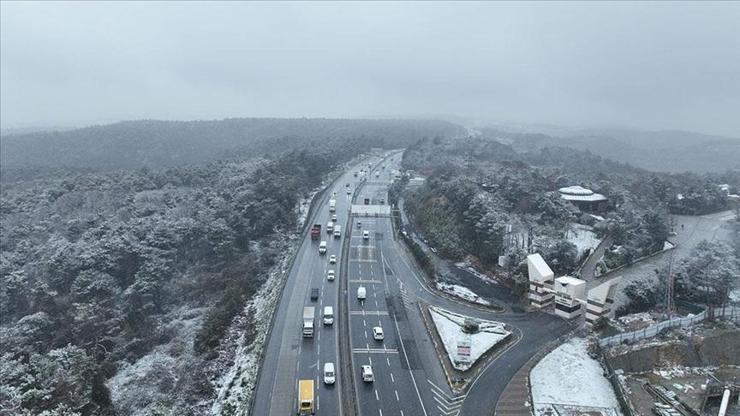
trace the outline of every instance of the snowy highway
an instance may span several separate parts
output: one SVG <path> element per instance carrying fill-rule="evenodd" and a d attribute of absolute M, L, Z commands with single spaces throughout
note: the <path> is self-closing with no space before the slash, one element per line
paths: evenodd
<path fill-rule="evenodd" d="M 337 192 L 337 224 L 341 224 L 344 231 L 341 240 L 322 236 L 327 242 L 326 256 L 317 254 L 318 241 L 314 241 L 306 234 L 291 270 L 279 305 L 261 369 L 252 415 L 296 414 L 297 409 L 298 379 L 314 379 L 316 414 L 378 416 L 396 415 L 443 416 L 492 414 L 499 396 L 518 369 L 543 346 L 569 330 L 569 324 L 553 316 L 541 313 L 523 313 L 519 308 L 507 309 L 517 311 L 500 313 L 444 295 L 432 287 L 416 264 L 402 241 L 395 239 L 391 218 L 387 216 L 369 217 L 349 216 L 351 197 L 345 193 L 345 183 L 353 190 L 359 185 L 352 173 L 360 168 L 355 167 L 338 179 L 328 193 L 322 196 L 309 223 L 326 223 L 330 217 L 328 202 L 333 190 Z M 506 323 L 515 332 L 515 341 L 474 375 L 465 391 L 453 391 L 422 316 L 420 304 L 435 305 L 457 313 Z M 385 203 L 393 169 L 401 165 L 399 154 L 384 163 L 387 169 L 372 173 L 366 184 L 359 186 L 356 200 L 362 202 L 368 197 L 373 204 Z M 304 306 L 316 306 L 317 312 L 325 305 L 334 306 L 336 318 L 334 326 L 323 326 L 318 313 L 315 338 L 301 337 L 300 313 Z M 337 383 L 332 386 L 323 385 L 322 372 L 324 362 L 334 362 L 337 367 Z M 500 287 L 479 293 L 496 303 L 512 301 L 510 296 L 500 297 Z M 337 273 L 337 281 L 327 281 L 328 255 L 338 256 L 338 264 L 331 266 Z M 374 382 L 364 382 L 359 371 L 362 365 L 371 365 L 374 377 Z M 474 281 L 477 277 L 461 269 L 455 271 L 459 278 Z M 319 301 L 312 302 L 309 295 L 311 288 L 320 288 Z M 373 327 L 382 327 L 384 335 L 382 340 L 374 339 Z M 361 286 L 365 288 L 366 298 L 361 302 L 356 293 Z M 345 354 L 339 342 L 348 342 Z M 355 397 L 341 397 L 350 393 Z"/>

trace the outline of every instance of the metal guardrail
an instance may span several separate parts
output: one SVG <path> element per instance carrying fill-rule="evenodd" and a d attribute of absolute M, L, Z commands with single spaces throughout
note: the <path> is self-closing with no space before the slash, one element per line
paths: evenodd
<path fill-rule="evenodd" d="M 316 193 L 310 202 L 308 212 L 304 223 L 298 235 L 301 239 L 291 254 L 282 279 L 280 283 L 279 291 L 274 309 L 272 312 L 264 344 L 258 358 L 258 369 L 255 382 L 254 392 L 252 396 L 249 400 L 249 404 L 246 415 L 253 415 L 257 389 L 259 385 L 262 374 L 264 361 L 268 344 L 271 337 L 278 309 L 282 298 L 289 274 L 294 264 L 301 247 L 305 242 L 303 239 L 312 225 L 315 221 L 317 215 L 316 208 L 321 205 L 329 198 L 329 189 L 333 188 L 344 171 L 338 171 L 334 177 L 330 179 L 327 185 Z"/>
<path fill-rule="evenodd" d="M 657 335 L 665 329 L 691 326 L 710 318 L 722 318 L 735 321 L 740 323 L 740 307 L 728 307 L 720 309 L 716 309 L 710 314 L 706 310 L 696 315 L 663 321 L 640 330 L 620 334 L 598 340 L 599 346 L 603 348 L 620 344 L 626 340 L 632 341 L 652 337 Z"/>
<path fill-rule="evenodd" d="M 352 358 L 350 339 L 349 299 L 351 295 L 349 291 L 349 258 L 351 242 L 351 235 L 355 216 L 350 210 L 345 227 L 345 237 L 342 242 L 342 248 L 340 256 L 340 263 L 338 301 L 340 317 L 339 346 L 340 365 L 342 369 L 342 382 L 340 383 L 341 399 L 340 407 L 342 416 L 356 416 L 359 411 L 359 405 L 357 401 L 355 382 L 356 378 Z M 369 183 L 363 178 L 355 188 L 350 203 L 354 204 L 361 193 L 363 187 Z M 392 153 L 381 160 L 376 166 L 384 162 L 396 153 Z"/>

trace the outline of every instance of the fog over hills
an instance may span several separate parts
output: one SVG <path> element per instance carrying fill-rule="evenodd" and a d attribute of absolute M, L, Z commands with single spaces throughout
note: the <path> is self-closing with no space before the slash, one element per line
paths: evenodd
<path fill-rule="evenodd" d="M 503 126 L 481 130 L 486 134 L 501 138 L 521 150 L 534 149 L 551 146 L 564 146 L 582 150 L 588 150 L 598 155 L 653 171 L 678 172 L 690 171 L 701 172 L 715 172 L 740 169 L 740 138 L 723 137 L 692 132 L 672 130 L 658 131 L 647 131 L 628 129 L 607 128 L 599 129 L 595 128 L 571 130 L 563 128 L 547 127 L 512 128 Z"/>
<path fill-rule="evenodd" d="M 0 159 L 3 169 L 68 168 L 105 170 L 147 167 L 164 167 L 232 157 L 238 155 L 276 154 L 314 143 L 316 147 L 323 147 L 330 153 L 332 144 L 341 141 L 362 140 L 364 144 L 402 146 L 410 144 L 423 137 L 460 135 L 463 128 L 447 122 L 431 120 L 395 120 L 243 118 L 205 121 L 166 121 L 150 120 L 128 121 L 65 131 L 45 132 L 3 136 L 0 142 Z"/>

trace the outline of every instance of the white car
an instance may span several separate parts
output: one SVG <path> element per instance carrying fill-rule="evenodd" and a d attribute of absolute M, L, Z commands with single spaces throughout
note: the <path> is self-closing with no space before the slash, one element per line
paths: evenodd
<path fill-rule="evenodd" d="M 334 281 L 335 279 L 335 272 L 333 269 L 329 269 L 327 273 L 327 280 L 330 281 Z"/>
<path fill-rule="evenodd" d="M 336 264 L 337 260 L 337 259 L 336 255 L 330 255 L 329 258 L 329 263 L 332 264 Z"/>
<path fill-rule="evenodd" d="M 332 222 L 336 222 L 337 221 L 337 217 L 336 215 L 332 215 L 331 220 Z"/>
<path fill-rule="evenodd" d="M 363 365 L 361 366 L 361 370 L 362 380 L 365 382 L 372 382 L 374 381 L 374 377 L 372 367 L 369 365 Z"/>
<path fill-rule="evenodd" d="M 334 363 L 330 362 L 326 362 L 324 366 L 324 382 L 326 385 L 330 385 L 334 384 L 336 380 Z"/>
<path fill-rule="evenodd" d="M 384 335 L 382 327 L 378 326 L 374 327 L 373 326 L 372 332 L 373 330 L 373 336 L 374 340 L 382 341 L 384 339 Z"/>
<path fill-rule="evenodd" d="M 370 236 L 368 231 L 366 230 L 364 230 L 363 233 L 363 239 L 365 240 L 369 240 Z"/>
<path fill-rule="evenodd" d="M 358 300 L 365 300 L 366 298 L 366 288 L 363 286 L 359 286 L 357 292 L 357 296 Z"/>
<path fill-rule="evenodd" d="M 323 324 L 326 325 L 333 325 L 334 321 L 333 307 L 331 306 L 325 306 L 323 312 Z"/>

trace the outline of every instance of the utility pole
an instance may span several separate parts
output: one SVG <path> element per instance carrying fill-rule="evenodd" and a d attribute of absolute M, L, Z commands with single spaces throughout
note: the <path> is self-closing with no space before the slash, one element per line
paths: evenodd
<path fill-rule="evenodd" d="M 673 313 L 675 308 L 674 299 L 674 279 L 672 271 L 672 267 L 674 258 L 674 250 L 672 250 L 669 259 L 666 287 L 665 300 L 665 309 L 669 319 L 670 319 Z"/>

